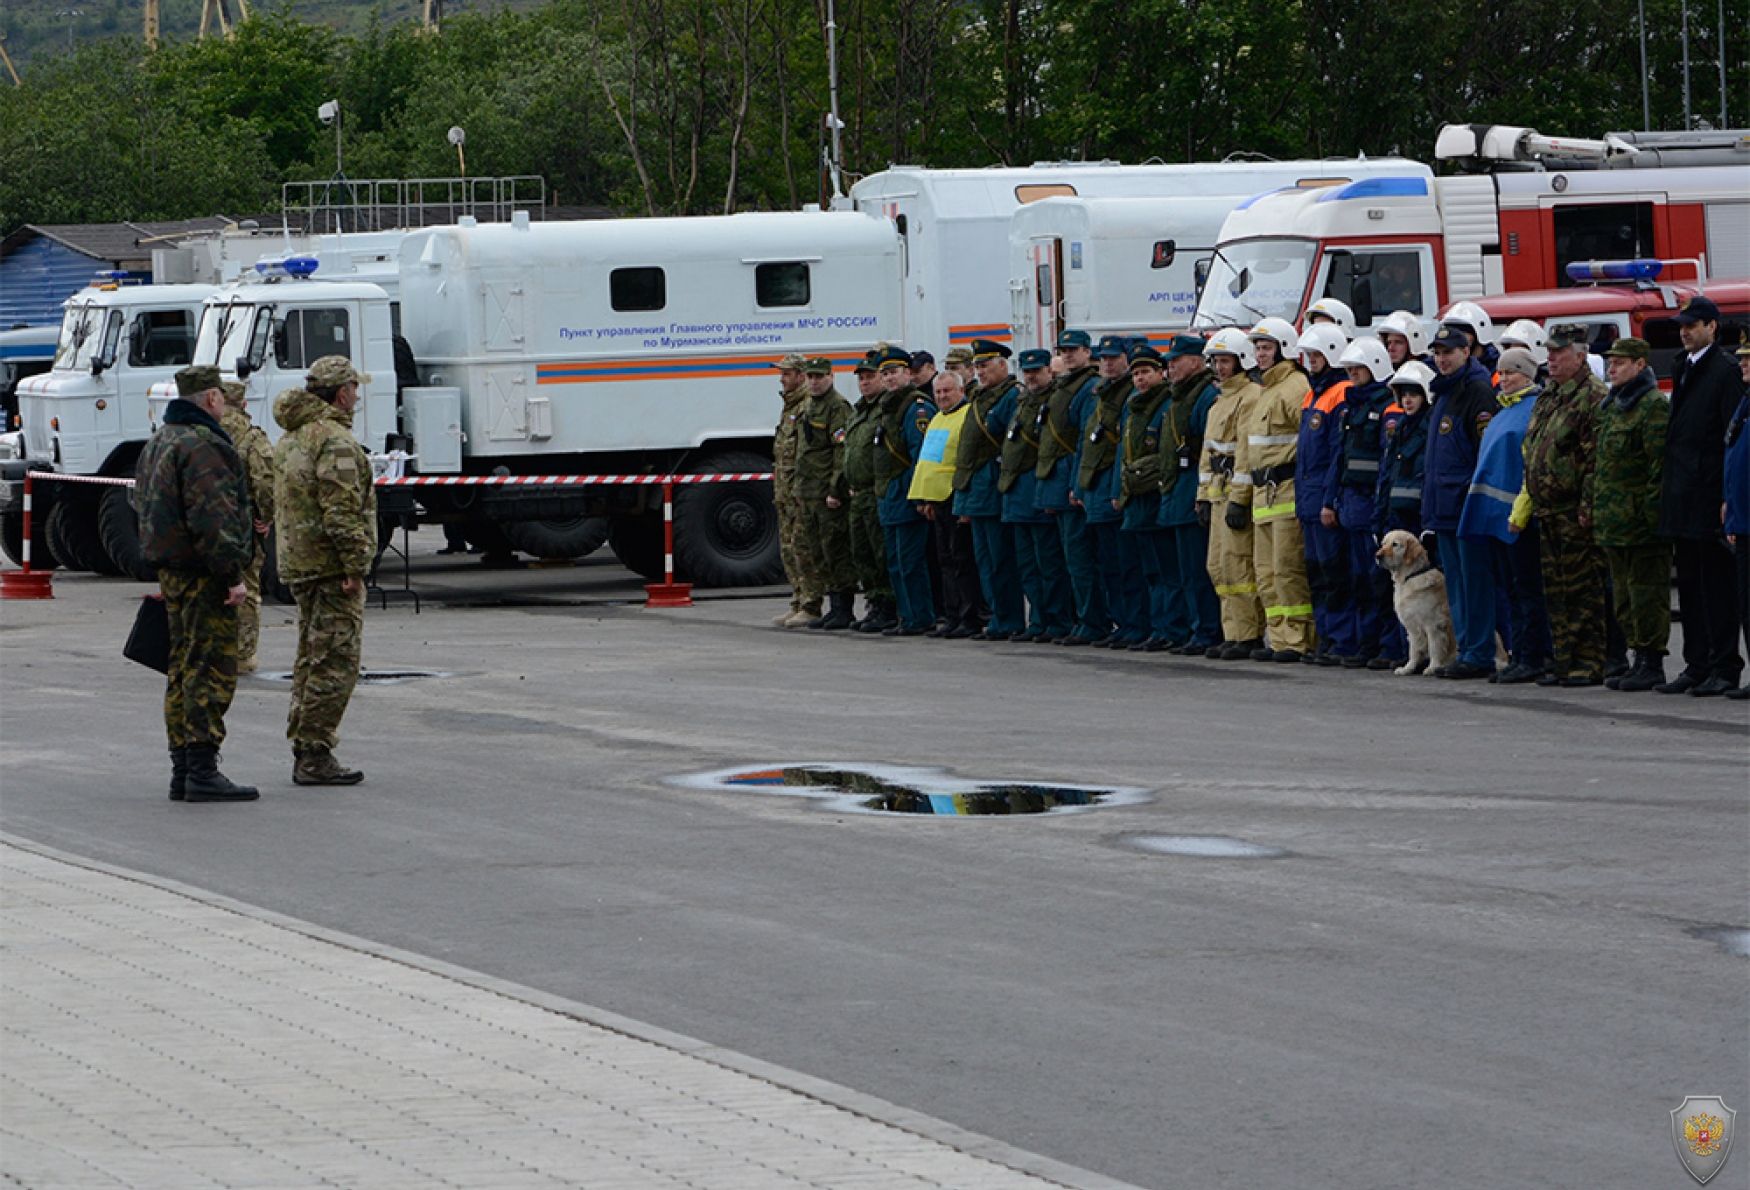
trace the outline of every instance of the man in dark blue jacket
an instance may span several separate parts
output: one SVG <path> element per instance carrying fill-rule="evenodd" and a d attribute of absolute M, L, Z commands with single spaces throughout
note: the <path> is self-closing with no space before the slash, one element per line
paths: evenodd
<path fill-rule="evenodd" d="M 1431 346 L 1439 376 L 1431 384 L 1434 403 L 1426 447 L 1422 512 L 1424 531 L 1436 534 L 1459 651 L 1456 661 L 1435 671 L 1435 676 L 1454 679 L 1487 678 L 1494 670 L 1496 615 L 1496 586 L 1489 542 L 1463 539 L 1457 532 L 1476 465 L 1481 435 L 1499 407 L 1488 370 L 1471 355 L 1471 339 L 1456 327 L 1442 325 Z"/>

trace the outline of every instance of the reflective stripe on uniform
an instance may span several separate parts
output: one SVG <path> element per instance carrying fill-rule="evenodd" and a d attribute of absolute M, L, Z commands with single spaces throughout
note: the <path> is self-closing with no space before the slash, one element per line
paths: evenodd
<path fill-rule="evenodd" d="M 1217 584 L 1214 588 L 1218 596 L 1224 596 L 1246 594 L 1254 594 L 1257 590 L 1256 582 L 1237 584 Z"/>
<path fill-rule="evenodd" d="M 1204 471 L 1199 471 L 1199 482 L 1202 484 L 1209 484 L 1215 477 L 1215 473 Z"/>
<path fill-rule="evenodd" d="M 1212 453 L 1230 455 L 1238 448 L 1236 443 L 1206 439 L 1205 444 Z"/>
<path fill-rule="evenodd" d="M 1379 467 L 1379 460 L 1356 459 L 1346 461 L 1346 469 L 1350 471 L 1378 473 Z"/>
<path fill-rule="evenodd" d="M 1473 483 L 1468 490 L 1471 495 L 1482 495 L 1510 505 L 1516 501 L 1519 493 L 1510 493 L 1490 485 L 1479 483 Z"/>
<path fill-rule="evenodd" d="M 1254 509 L 1254 517 L 1261 518 L 1295 514 L 1296 505 L 1292 500 L 1288 502 L 1265 506 Z"/>
<path fill-rule="evenodd" d="M 1252 481 L 1249 475 L 1236 473 L 1231 479 L 1231 486 L 1235 488 L 1252 485 Z"/>
<path fill-rule="evenodd" d="M 1389 494 L 1392 499 L 1401 499 L 1420 498 L 1424 489 L 1420 486 L 1414 486 L 1400 485 L 1391 487 Z"/>
<path fill-rule="evenodd" d="M 1248 444 L 1253 447 L 1264 447 L 1290 445 L 1298 443 L 1299 438 L 1298 433 L 1280 435 L 1256 435 L 1248 436 Z"/>
<path fill-rule="evenodd" d="M 1303 616 L 1310 617 L 1313 612 L 1313 605 L 1309 604 L 1269 607 L 1265 609 L 1266 616 L 1271 618 L 1278 617 Z"/>

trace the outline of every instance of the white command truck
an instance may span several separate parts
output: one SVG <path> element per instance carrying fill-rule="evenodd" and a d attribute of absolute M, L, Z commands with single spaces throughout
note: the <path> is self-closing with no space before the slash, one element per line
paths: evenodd
<path fill-rule="evenodd" d="M 1428 319 L 1451 302 L 1496 294 L 1571 285 L 1564 268 L 1575 261 L 1657 257 L 1692 261 L 1703 277 L 1750 276 L 1750 133 L 1616 133 L 1598 142 L 1551 138 L 1523 128 L 1448 125 L 1437 138 L 1436 157 L 1477 172 L 1438 177 L 1425 165 L 1315 193 L 1289 188 L 1253 197 L 1226 220 L 1193 325 L 1201 329 L 1254 325 L 1267 315 L 1299 323 L 1308 305 L 1324 297 L 1349 304 L 1360 328 L 1397 309 Z"/>
<path fill-rule="evenodd" d="M 771 470 L 773 432 L 782 411 L 776 362 L 790 352 L 829 357 L 842 372 L 838 391 L 855 400 L 850 371 L 874 343 L 901 338 L 898 243 L 891 226 L 853 213 L 803 212 L 684 218 L 461 224 L 408 232 L 399 250 L 400 336 L 393 334 L 389 298 L 378 285 L 294 275 L 308 266 L 290 260 L 217 291 L 207 301 L 194 357 L 244 381 L 251 417 L 278 439 L 270 408 L 277 393 L 301 385 L 309 363 L 326 354 L 344 354 L 370 375 L 353 428 L 370 451 L 408 450 L 418 476 L 567 476 L 763 472 Z M 663 572 L 661 489 L 653 486 L 587 486 L 556 483 L 529 486 L 445 485 L 401 489 L 429 520 L 455 522 L 487 550 L 517 549 L 543 557 L 581 557 L 607 540 L 627 566 L 649 577 Z M 762 481 L 682 485 L 674 498 L 676 572 L 701 585 L 731 586 L 773 582 L 783 576 L 770 486 Z"/>
<path fill-rule="evenodd" d="M 131 477 L 140 450 L 150 433 L 147 393 L 192 360 L 201 308 L 213 285 L 124 285 L 118 275 L 104 274 L 66 301 L 51 368 L 18 381 L 16 393 L 19 427 L 0 460 L 0 535 L 9 558 L 22 562 L 24 472 L 27 468 L 79 476 Z M 60 566 L 112 575 L 150 576 L 138 555 L 137 522 L 124 488 L 50 481 L 34 485 L 32 567 L 46 569 Z"/>
<path fill-rule="evenodd" d="M 1388 158 L 1226 162 L 1150 168 L 1160 192 L 1143 196 L 1051 196 L 1019 207 L 1009 220 L 1009 290 L 1014 348 L 1053 348 L 1060 329 L 1081 329 L 1093 335 L 1147 336 L 1159 342 L 1188 326 L 1224 220 L 1245 198 L 1271 188 L 1320 190 L 1361 179 L 1401 173 L 1409 163 Z"/>

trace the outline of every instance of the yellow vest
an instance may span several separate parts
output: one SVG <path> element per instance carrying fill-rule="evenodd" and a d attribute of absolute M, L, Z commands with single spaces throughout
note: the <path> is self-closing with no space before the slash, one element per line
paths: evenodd
<path fill-rule="evenodd" d="M 928 427 L 923 445 L 920 449 L 908 495 L 909 500 L 937 503 L 949 500 L 953 495 L 952 482 L 956 467 L 959 437 L 969 406 L 969 402 L 963 402 L 952 411 L 935 415 Z"/>

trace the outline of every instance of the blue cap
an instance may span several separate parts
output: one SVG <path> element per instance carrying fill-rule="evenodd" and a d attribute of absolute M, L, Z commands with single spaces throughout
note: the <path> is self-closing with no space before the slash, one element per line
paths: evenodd
<path fill-rule="evenodd" d="M 1187 355 L 1202 355 L 1206 344 L 1202 337 L 1189 333 L 1180 333 L 1172 337 L 1165 358 L 1169 360 Z"/>
<path fill-rule="evenodd" d="M 1059 335 L 1057 341 L 1057 348 L 1089 348 L 1093 345 L 1091 338 L 1087 332 L 1079 330 L 1064 330 Z"/>
<path fill-rule="evenodd" d="M 1123 336 L 1113 335 L 1108 335 L 1101 338 L 1096 355 L 1102 358 L 1125 357 L 1127 340 Z"/>
<path fill-rule="evenodd" d="M 1140 364 L 1151 366 L 1157 369 L 1162 369 L 1164 365 L 1163 357 L 1156 349 L 1145 342 L 1133 348 L 1129 355 L 1129 367 L 1133 370 Z"/>
<path fill-rule="evenodd" d="M 1698 322 L 1719 322 L 1721 317 L 1719 309 L 1715 303 L 1706 297 L 1695 296 L 1689 298 L 1682 303 L 1679 313 L 1675 316 L 1674 321 L 1680 324 L 1692 324 Z"/>
<path fill-rule="evenodd" d="M 1137 336 L 1129 336 L 1124 341 L 1127 355 L 1133 352 L 1139 347 L 1151 346 L 1149 339 L 1146 335 L 1139 335 Z"/>
<path fill-rule="evenodd" d="M 908 353 L 896 346 L 889 345 L 878 350 L 876 361 L 878 369 L 885 371 L 892 367 L 911 367 L 911 358 Z"/>
<path fill-rule="evenodd" d="M 1051 352 L 1038 348 L 1023 350 L 1019 356 L 1019 366 L 1024 371 L 1047 368 L 1051 365 Z"/>
<path fill-rule="evenodd" d="M 970 345 L 974 356 L 974 362 L 981 362 L 988 359 L 996 358 L 1009 359 L 1013 354 L 1008 346 L 988 339 L 973 339 Z"/>

